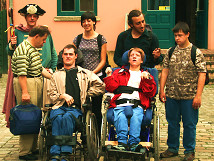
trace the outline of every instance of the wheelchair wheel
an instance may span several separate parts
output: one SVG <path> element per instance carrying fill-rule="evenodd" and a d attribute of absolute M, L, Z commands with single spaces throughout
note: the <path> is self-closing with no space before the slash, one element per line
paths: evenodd
<path fill-rule="evenodd" d="M 154 132 L 153 136 L 154 134 L 153 142 L 154 146 L 153 144 L 155 150 L 154 153 L 154 157 L 155 161 L 159 161 L 159 147 L 160 133 L 159 124 L 160 126 L 159 117 L 157 114 L 157 110 L 156 108 L 154 115 L 153 122 L 154 120 L 153 124 L 154 122 Z"/>
<path fill-rule="evenodd" d="M 49 150 L 47 146 L 46 140 L 47 134 L 45 130 L 41 130 L 39 136 L 39 149 L 40 159 L 43 161 L 47 161 L 49 158 Z"/>
<path fill-rule="evenodd" d="M 101 147 L 104 147 L 105 145 L 105 143 L 107 135 L 107 118 L 106 114 L 107 113 L 103 114 L 102 120 L 101 135 Z"/>
<path fill-rule="evenodd" d="M 86 118 L 86 132 L 87 140 L 86 138 L 87 142 L 87 148 L 89 155 L 92 160 L 96 160 L 98 158 L 99 152 L 99 143 L 98 128 L 96 120 L 95 114 L 90 111 L 87 111 Z"/>
<path fill-rule="evenodd" d="M 47 125 L 48 127 L 47 123 L 48 125 L 49 113 L 51 112 L 47 111 L 49 112 L 45 112 L 44 115 L 41 126 L 38 141 L 39 139 L 39 150 L 40 158 L 42 161 L 46 161 L 49 160 L 49 149 L 47 143 L 47 136 L 51 134 L 48 134 L 51 132 L 49 131 L 48 133 L 48 129 Z"/>

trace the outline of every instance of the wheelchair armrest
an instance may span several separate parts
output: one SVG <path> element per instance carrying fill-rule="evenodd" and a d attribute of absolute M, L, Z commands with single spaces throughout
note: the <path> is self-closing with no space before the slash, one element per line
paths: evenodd
<path fill-rule="evenodd" d="M 106 103 L 110 104 L 111 98 L 111 96 L 107 95 L 107 96 L 104 101 L 104 103 Z"/>
<path fill-rule="evenodd" d="M 40 109 L 43 111 L 47 111 L 51 110 L 54 105 L 52 104 L 45 104 L 45 107 Z"/>
<path fill-rule="evenodd" d="M 85 102 L 86 103 L 82 104 L 82 108 L 84 109 L 84 111 L 91 110 L 92 110 L 92 98 L 91 97 L 87 97 Z"/>
<path fill-rule="evenodd" d="M 154 107 L 156 102 L 156 97 L 154 97 L 152 98 L 150 103 L 151 107 Z"/>

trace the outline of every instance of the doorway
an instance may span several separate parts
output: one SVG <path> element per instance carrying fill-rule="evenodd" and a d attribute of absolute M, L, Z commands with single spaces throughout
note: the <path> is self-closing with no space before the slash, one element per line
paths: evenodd
<path fill-rule="evenodd" d="M 197 47 L 202 48 L 207 48 L 208 41 L 208 37 L 207 33 L 208 29 L 208 0 L 176 0 L 175 15 L 175 23 L 182 21 L 186 22 L 189 25 L 190 29 L 190 39 L 189 37 L 190 42 L 196 45 Z"/>
<path fill-rule="evenodd" d="M 177 0 L 176 3 L 176 14 L 175 23 L 179 22 L 180 21 L 186 22 L 189 25 L 190 29 L 190 37 L 189 39 L 191 43 L 195 44 L 196 40 L 196 9 L 197 5 L 196 0 Z"/>

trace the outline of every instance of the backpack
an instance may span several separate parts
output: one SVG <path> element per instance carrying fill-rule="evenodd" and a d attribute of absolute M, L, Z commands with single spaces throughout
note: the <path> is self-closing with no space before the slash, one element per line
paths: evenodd
<path fill-rule="evenodd" d="M 197 47 L 194 45 L 192 45 L 191 54 L 191 59 L 194 65 L 195 65 L 196 57 L 196 53 Z M 177 47 L 175 46 L 174 46 L 170 48 L 168 53 L 169 55 L 169 61 L 173 53 L 175 48 Z M 206 76 L 205 84 L 206 86 L 209 82 L 209 76 L 208 71 L 207 69 Z"/>
<path fill-rule="evenodd" d="M 97 40 L 99 52 L 99 57 L 101 55 L 102 41 L 102 36 L 100 33 L 97 37 Z M 110 66 L 108 62 L 108 55 L 106 55 L 106 63 L 102 70 L 103 75 L 105 78 L 105 72 L 106 68 Z M 83 34 L 79 34 L 77 37 L 76 46 L 78 50 Z M 99 58 L 100 60 L 100 57 Z"/>

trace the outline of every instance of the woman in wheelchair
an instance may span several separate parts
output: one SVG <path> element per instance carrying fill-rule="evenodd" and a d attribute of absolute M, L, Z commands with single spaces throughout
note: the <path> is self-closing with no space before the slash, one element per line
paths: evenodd
<path fill-rule="evenodd" d="M 128 53 L 128 58 L 129 66 L 122 66 L 122 68 L 115 70 L 112 75 L 112 72 L 111 68 L 107 68 L 106 71 L 107 77 L 103 79 L 106 85 L 106 90 L 109 92 L 114 93 L 114 95 L 110 102 L 110 107 L 108 108 L 113 108 L 114 116 L 114 125 L 116 129 L 118 145 L 113 148 L 120 150 L 130 150 L 135 152 L 139 151 L 143 147 L 139 144 L 140 140 L 141 125 L 144 115 L 144 109 L 150 108 L 150 99 L 155 95 L 156 91 L 156 84 L 152 75 L 147 71 L 141 67 L 141 63 L 143 63 L 144 57 L 144 53 L 142 49 L 138 48 L 131 48 Z M 128 122 L 127 113 L 129 113 L 130 121 L 130 127 L 128 132 Z M 130 116 L 130 110 L 132 114 Z M 127 138 L 129 133 L 129 139 Z"/>
<path fill-rule="evenodd" d="M 76 119 L 77 118 L 82 115 L 83 110 L 82 107 L 86 100 L 86 96 L 96 96 L 104 93 L 105 89 L 105 85 L 104 84 L 97 75 L 90 71 L 75 65 L 75 62 L 78 57 L 76 47 L 70 44 L 64 47 L 62 56 L 64 68 L 61 69 L 53 74 L 53 76 L 51 79 L 50 87 L 48 90 L 48 94 L 54 105 L 50 113 L 50 118 L 52 121 L 52 135 L 57 136 L 63 135 L 67 135 L 72 136 L 75 129 Z M 52 145 L 50 149 L 50 153 L 52 156 L 52 161 L 62 160 L 66 160 L 66 156 L 72 153 L 72 146 L 68 145 Z"/>

